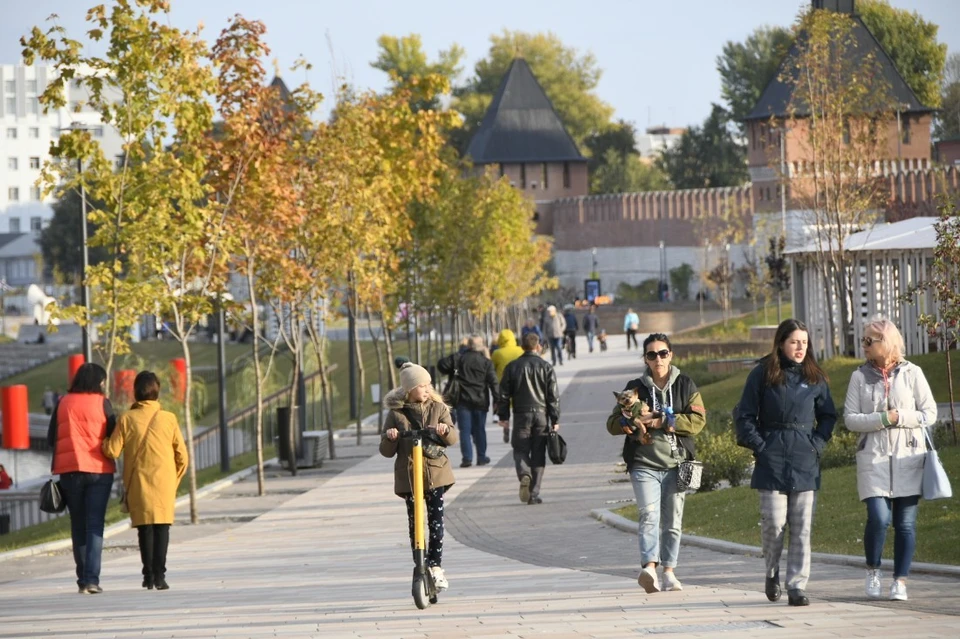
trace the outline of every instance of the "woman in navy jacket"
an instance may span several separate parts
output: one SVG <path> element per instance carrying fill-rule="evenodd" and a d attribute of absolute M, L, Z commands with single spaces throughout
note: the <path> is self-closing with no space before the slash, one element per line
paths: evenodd
<path fill-rule="evenodd" d="M 810 351 L 806 326 L 798 320 L 788 318 L 778 326 L 772 351 L 750 373 L 735 413 L 737 443 L 752 450 L 756 460 L 750 487 L 759 490 L 762 541 L 766 567 L 765 593 L 770 601 L 780 600 L 779 561 L 782 553 L 785 527 L 791 529 L 787 566 L 788 603 L 796 607 L 810 604 L 805 592 L 810 570 L 810 540 L 816 492 L 820 487 L 820 458 L 827 441 L 831 438 L 837 415 L 825 374 Z"/>

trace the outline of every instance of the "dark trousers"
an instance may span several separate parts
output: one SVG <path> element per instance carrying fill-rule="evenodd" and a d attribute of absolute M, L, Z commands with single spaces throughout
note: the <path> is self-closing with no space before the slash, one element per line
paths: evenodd
<path fill-rule="evenodd" d="M 166 568 L 165 564 L 169 542 L 169 536 L 170 524 L 153 524 L 137 526 L 139 548 L 143 567 L 142 572 L 145 581 L 153 583 L 157 580 L 165 578 Z"/>
<path fill-rule="evenodd" d="M 555 338 L 548 338 L 549 342 L 551 357 L 551 362 L 555 367 L 558 363 L 563 365 L 563 359 L 562 338 L 559 337 Z"/>
<path fill-rule="evenodd" d="M 576 339 L 577 331 L 565 331 L 565 337 L 569 354 L 571 358 L 576 358 Z"/>
<path fill-rule="evenodd" d="M 444 511 L 444 494 L 447 487 L 440 487 L 426 490 L 424 496 L 426 509 L 428 532 L 427 566 L 441 566 L 442 560 L 444 529 L 443 517 Z M 407 509 L 409 534 L 412 548 L 414 543 L 414 503 L 412 495 L 406 495 L 405 500 Z"/>
<path fill-rule="evenodd" d="M 535 413 L 516 413 L 514 417 L 513 430 L 511 442 L 513 450 L 513 456 L 518 480 L 527 475 L 531 477 L 530 492 L 531 497 L 539 496 L 542 479 L 546 463 L 547 431 L 548 426 L 546 415 Z"/>
<path fill-rule="evenodd" d="M 102 473 L 73 472 L 61 474 L 60 480 L 70 516 L 72 542 L 78 586 L 99 585 L 100 577 L 105 516 L 111 492 L 114 477 L 112 473 Z"/>
<path fill-rule="evenodd" d="M 639 347 L 636 335 L 637 331 L 628 328 L 626 332 L 627 344 L 627 350 L 630 350 L 631 339 L 635 348 L 639 349 Z"/>

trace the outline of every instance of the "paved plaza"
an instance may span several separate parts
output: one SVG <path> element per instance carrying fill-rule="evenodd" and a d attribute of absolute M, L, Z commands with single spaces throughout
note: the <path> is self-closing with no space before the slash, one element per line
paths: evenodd
<path fill-rule="evenodd" d="M 110 537 L 104 555 L 100 595 L 77 595 L 69 550 L 0 561 L 0 638 L 107 637 L 245 638 L 262 637 L 631 637 L 647 634 L 770 638 L 855 637 L 960 637 L 960 577 L 913 574 L 909 602 L 868 602 L 863 596 L 863 569 L 815 562 L 808 590 L 813 605 L 803 609 L 768 603 L 762 592 L 762 559 L 757 556 L 725 553 L 684 545 L 677 570 L 685 590 L 647 595 L 637 586 L 638 556 L 636 537 L 601 523 L 591 516 L 591 510 L 617 507 L 633 496 L 629 485 L 616 469 L 621 441 L 607 434 L 603 424 L 615 390 L 640 369 L 639 354 L 612 342 L 609 352 L 588 354 L 582 342 L 580 358 L 557 368 L 562 391 L 562 431 L 571 449 L 566 465 L 547 467 L 540 507 L 520 504 L 508 446 L 501 442 L 499 427 L 489 424 L 491 466 L 459 469 L 459 450 L 449 451 L 458 482 L 447 495 L 444 565 L 451 586 L 435 607 L 417 611 L 410 593 L 412 567 L 403 502 L 392 494 L 392 462 L 376 454 L 376 435 L 368 435 L 359 447 L 349 438 L 338 439 L 338 459 L 294 477 L 275 468 L 268 473 L 268 497 L 256 498 L 253 476 L 204 497 L 198 505 L 204 523 L 173 527 L 168 563 L 169 592 L 142 590 L 135 532 L 129 530 Z"/>

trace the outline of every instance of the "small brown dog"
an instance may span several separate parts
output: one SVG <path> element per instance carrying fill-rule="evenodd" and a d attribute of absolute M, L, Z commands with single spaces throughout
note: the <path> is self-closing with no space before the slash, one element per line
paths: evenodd
<path fill-rule="evenodd" d="M 613 392 L 621 408 L 622 424 L 629 427 L 633 430 L 633 436 L 642 444 L 651 444 L 652 436 L 648 431 L 647 425 L 659 417 L 659 413 L 652 412 L 646 402 L 640 401 L 635 389 L 627 389 L 620 392 Z"/>

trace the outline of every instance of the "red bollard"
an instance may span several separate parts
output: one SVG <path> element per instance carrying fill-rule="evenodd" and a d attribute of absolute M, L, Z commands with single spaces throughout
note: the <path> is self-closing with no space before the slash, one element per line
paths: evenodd
<path fill-rule="evenodd" d="M 26 385 L 14 385 L 0 388 L 0 408 L 2 408 L 2 442 L 3 448 L 24 450 L 30 448 L 28 404 L 28 390 Z"/>
<path fill-rule="evenodd" d="M 119 370 L 114 372 L 114 388 L 113 388 L 115 403 L 121 405 L 128 405 L 133 403 L 134 399 L 134 383 L 137 372 L 132 369 Z"/>
<path fill-rule="evenodd" d="M 170 360 L 173 371 L 172 378 L 174 395 L 177 402 L 184 402 L 186 393 L 186 362 L 184 358 L 175 358 Z"/>
<path fill-rule="evenodd" d="M 75 354 L 68 357 L 68 374 L 67 389 L 69 390 L 73 380 L 74 376 L 79 368 L 86 362 L 83 354 Z"/>

